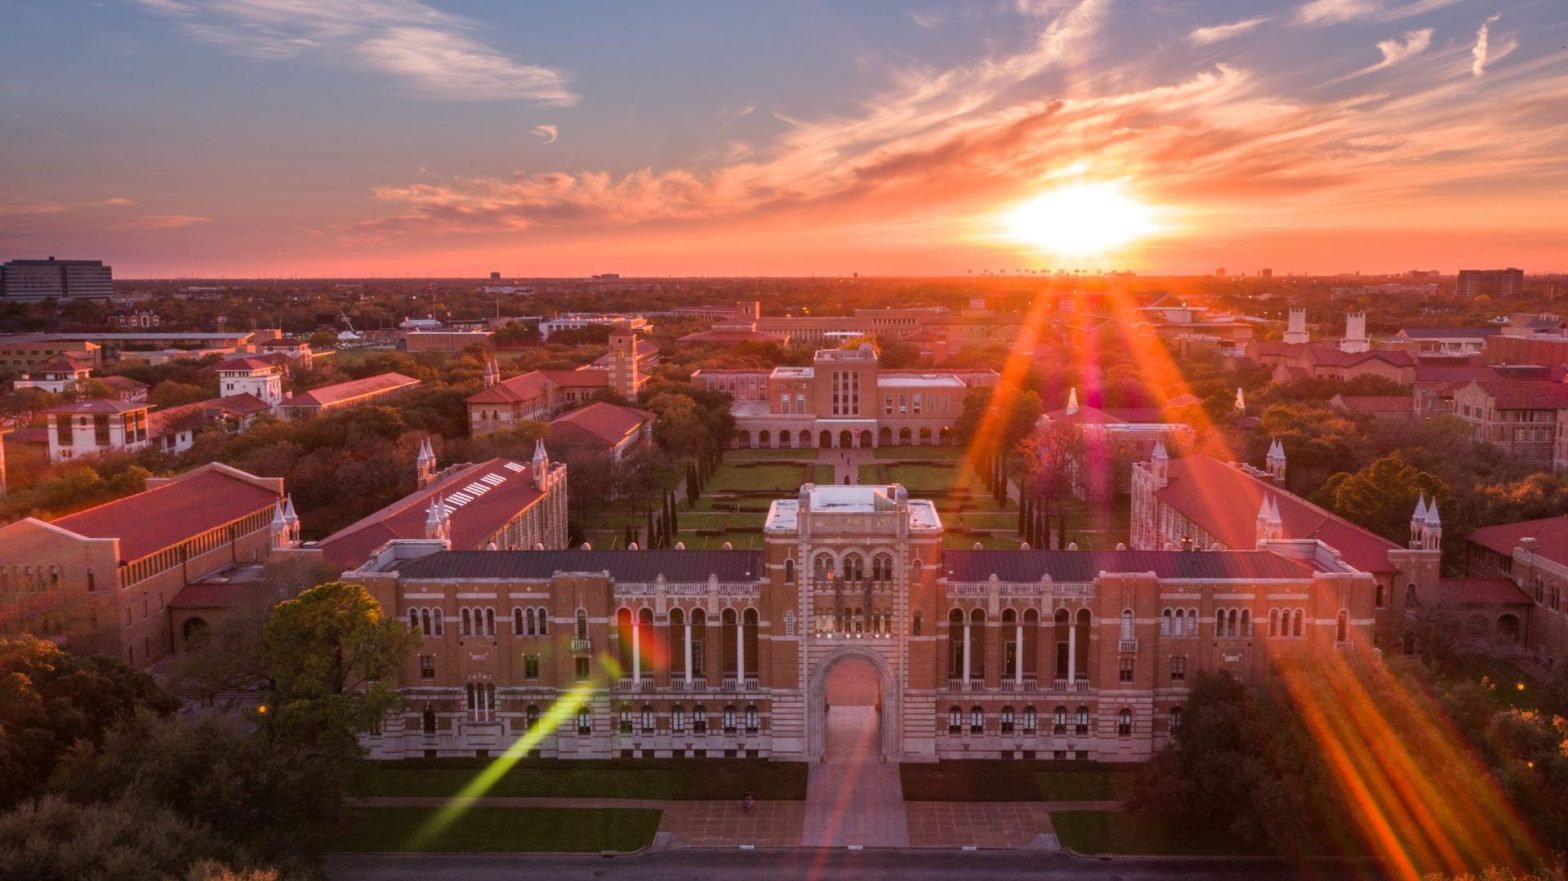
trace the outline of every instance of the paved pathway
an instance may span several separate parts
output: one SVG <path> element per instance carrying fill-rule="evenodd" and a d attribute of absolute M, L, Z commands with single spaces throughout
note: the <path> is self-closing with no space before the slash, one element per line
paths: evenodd
<path fill-rule="evenodd" d="M 813 764 L 809 770 L 803 843 L 809 846 L 903 847 L 911 844 L 897 764 L 881 760 L 878 714 L 872 706 L 834 706 L 827 713 L 827 760 Z"/>
<path fill-rule="evenodd" d="M 1049 817 L 1050 805 L 1037 802 L 911 802 L 906 804 L 909 843 L 913 846 L 944 847 L 1021 848 L 1036 844 L 1042 836 L 1055 836 Z M 1050 849 L 1057 849 L 1055 839 L 1050 838 Z"/>

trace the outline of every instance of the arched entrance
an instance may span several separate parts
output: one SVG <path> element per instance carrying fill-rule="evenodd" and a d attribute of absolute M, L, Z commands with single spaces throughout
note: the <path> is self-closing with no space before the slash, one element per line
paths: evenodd
<path fill-rule="evenodd" d="M 832 447 L 832 435 L 830 431 L 824 430 L 820 431 L 819 447 L 826 449 Z"/>
<path fill-rule="evenodd" d="M 898 717 L 897 696 L 887 664 L 876 652 L 846 646 L 820 661 L 812 676 L 808 712 L 808 753 L 814 759 L 839 763 L 880 762 L 898 756 Z"/>
<path fill-rule="evenodd" d="M 839 448 L 844 449 L 850 449 L 853 445 L 853 437 L 851 432 L 847 430 L 842 430 L 839 435 Z"/>

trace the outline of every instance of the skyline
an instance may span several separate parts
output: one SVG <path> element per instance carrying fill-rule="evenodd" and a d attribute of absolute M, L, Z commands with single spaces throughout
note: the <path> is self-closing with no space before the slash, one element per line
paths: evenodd
<path fill-rule="evenodd" d="M 15 7 L 0 42 L 1 246 L 5 257 L 102 257 L 123 277 L 407 276 L 698 275 L 960 275 L 1003 269 L 1127 269 L 1152 273 L 1385 271 L 1515 265 L 1534 272 L 1559 269 L 1568 237 L 1556 219 L 1568 171 L 1568 108 L 1557 85 L 1568 66 L 1568 26 L 1546 2 L 1482 3 L 1475 0 L 1315 0 L 1293 3 L 1012 2 L 955 8 L 937 4 L 732 6 L 697 2 L 673 11 L 614 4 L 552 8 L 409 0 L 134 0 Z M 1052 194 L 1115 191 L 1138 203 L 1143 235 L 1094 253 L 1062 254 L 1015 224 L 1039 205 L 1082 205 Z"/>

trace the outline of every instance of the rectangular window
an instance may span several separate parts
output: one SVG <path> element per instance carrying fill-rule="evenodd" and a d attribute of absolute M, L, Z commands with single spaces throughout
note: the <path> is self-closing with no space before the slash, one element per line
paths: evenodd
<path fill-rule="evenodd" d="M 579 682 L 584 682 L 589 680 L 590 676 L 590 659 L 586 657 L 580 657 L 575 659 L 575 679 Z"/>
<path fill-rule="evenodd" d="M 1119 682 L 1132 682 L 1134 677 L 1134 671 L 1135 657 L 1122 657 L 1119 662 Z"/>
<path fill-rule="evenodd" d="M 69 446 L 73 444 L 73 437 L 71 417 L 67 415 L 58 416 L 55 424 L 56 428 L 56 440 L 58 445 L 63 446 Z"/>
<path fill-rule="evenodd" d="M 524 675 L 525 679 L 535 680 L 539 678 L 540 668 L 540 656 L 536 654 L 532 654 L 524 656 Z"/>
<path fill-rule="evenodd" d="M 110 445 L 110 433 L 108 416 L 103 414 L 98 414 L 93 416 L 93 421 L 95 437 L 95 444 L 101 447 Z"/>
<path fill-rule="evenodd" d="M 434 680 L 436 671 L 435 664 L 436 659 L 434 654 L 423 654 L 419 656 L 420 676 L 421 680 Z"/>
<path fill-rule="evenodd" d="M 923 395 L 920 393 L 916 393 L 912 395 L 912 413 L 915 415 L 921 415 L 922 409 Z"/>
<path fill-rule="evenodd" d="M 1170 665 L 1171 679 L 1173 682 L 1180 681 L 1184 681 L 1185 677 L 1186 656 L 1172 656 Z"/>
<path fill-rule="evenodd" d="M 884 415 L 892 416 L 894 411 L 893 397 L 890 393 L 889 394 L 884 395 Z"/>

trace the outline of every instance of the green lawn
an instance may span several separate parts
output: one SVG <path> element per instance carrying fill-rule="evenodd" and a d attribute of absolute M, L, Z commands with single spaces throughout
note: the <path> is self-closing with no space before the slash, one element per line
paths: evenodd
<path fill-rule="evenodd" d="M 1124 798 L 1131 783 L 1131 772 L 1127 770 L 1040 760 L 967 760 L 939 762 L 934 764 L 904 764 L 900 770 L 905 799 L 912 801 L 1110 801 Z"/>
<path fill-rule="evenodd" d="M 813 478 L 813 482 L 819 485 L 829 485 L 834 483 L 836 473 L 836 469 L 834 465 L 830 463 L 819 463 L 814 466 L 813 470 L 814 474 Z"/>
<path fill-rule="evenodd" d="M 725 463 L 741 462 L 751 460 L 781 460 L 804 461 L 815 460 L 819 454 L 818 450 L 811 448 L 787 448 L 777 449 L 726 450 L 724 456 Z"/>
<path fill-rule="evenodd" d="M 704 488 L 707 495 L 731 491 L 761 491 L 778 492 L 782 494 L 793 493 L 802 484 L 807 463 L 801 462 L 780 463 L 772 462 L 742 467 L 733 462 L 726 462 L 718 467 L 710 477 Z"/>
<path fill-rule="evenodd" d="M 891 446 L 879 447 L 874 450 L 874 457 L 878 459 L 893 460 L 914 460 L 918 459 L 945 460 L 957 459 L 964 456 L 966 449 L 961 446 L 950 445 L 946 446 Z"/>
<path fill-rule="evenodd" d="M 884 467 L 891 481 L 903 484 L 915 495 L 923 494 L 938 497 L 956 490 L 961 492 L 965 491 L 989 500 L 989 492 L 976 474 L 961 466 L 950 466 L 942 464 L 895 464 Z"/>
<path fill-rule="evenodd" d="M 559 797 L 706 800 L 737 799 L 749 790 L 755 798 L 769 800 L 800 800 L 805 798 L 807 768 L 806 764 L 729 759 L 628 760 L 586 761 L 531 760 L 519 763 L 499 779 L 486 795 L 496 797 Z M 377 763 L 349 782 L 349 795 L 369 797 L 392 796 L 446 797 L 455 795 L 485 767 L 483 760 L 417 760 Z"/>
<path fill-rule="evenodd" d="M 696 532 L 683 529 L 677 533 L 676 541 L 683 543 L 688 550 L 720 550 L 728 542 L 733 550 L 761 550 L 764 546 L 763 534 L 757 533 L 727 532 L 721 535 L 700 535 Z"/>
<path fill-rule="evenodd" d="M 1225 830 L 1194 830 L 1176 827 L 1148 814 L 1126 812 L 1052 812 L 1051 822 L 1063 846 L 1084 854 L 1149 854 L 1193 856 L 1200 855 L 1257 855 L 1261 851 L 1248 845 Z"/>
<path fill-rule="evenodd" d="M 416 847 L 413 842 L 423 828 L 434 819 L 440 809 L 404 807 L 369 808 L 355 807 L 346 809 L 347 830 L 329 846 L 332 850 L 354 852 L 559 852 L 635 851 L 651 843 L 660 821 L 661 811 L 640 809 L 584 809 L 471 807 L 426 845 Z"/>

